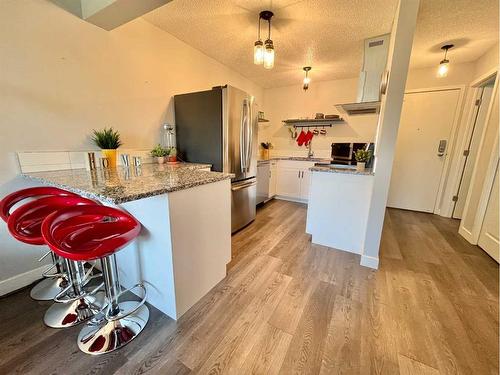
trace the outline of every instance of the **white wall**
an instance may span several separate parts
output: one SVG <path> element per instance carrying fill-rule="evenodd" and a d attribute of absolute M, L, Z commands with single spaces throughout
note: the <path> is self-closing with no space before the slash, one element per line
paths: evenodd
<path fill-rule="evenodd" d="M 265 115 L 271 123 L 260 123 L 259 128 L 259 141 L 271 141 L 275 147 L 273 154 L 300 154 L 307 155 L 307 148 L 298 146 L 295 140 L 291 139 L 289 132 L 282 124 L 282 120 L 293 118 L 307 117 L 314 118 L 316 112 L 327 114 L 338 114 L 334 104 L 355 102 L 357 92 L 357 78 L 315 82 L 313 74 L 309 90 L 304 92 L 301 85 L 273 88 L 264 90 Z M 331 142 L 368 142 L 374 140 L 378 115 L 363 115 L 361 116 L 346 117 L 346 124 L 337 124 L 327 130 L 327 136 L 319 135 L 313 138 L 312 147 L 318 156 L 329 156 Z"/>
<path fill-rule="evenodd" d="M 227 83 L 243 89 L 255 95 L 258 102 L 262 102 L 263 94 L 261 88 L 230 69 L 139 18 L 110 32 L 88 23 L 46 1 L 34 0 L 1 0 L 0 5 L 0 140 L 0 197 L 21 187 L 25 182 L 15 177 L 18 173 L 14 151 L 53 150 L 78 150 L 94 148 L 88 137 L 92 129 L 113 126 L 122 134 L 125 148 L 149 148 L 159 141 L 161 123 L 173 121 L 172 98 L 174 94 L 204 89 Z M 36 259 L 42 248 L 22 245 L 9 236 L 4 224 L 0 222 L 0 250 L 3 260 L 0 264 L 0 281 L 38 267 Z"/>
<path fill-rule="evenodd" d="M 498 67 L 499 61 L 499 45 L 500 44 L 496 43 L 475 62 L 474 79 L 476 79 L 488 73 L 493 69 Z"/>
<path fill-rule="evenodd" d="M 264 90 L 264 105 L 265 115 L 271 122 L 259 124 L 259 142 L 269 141 L 273 143 L 275 147 L 273 154 L 278 155 L 291 154 L 295 155 L 308 153 L 305 147 L 300 147 L 291 138 L 287 130 L 282 123 L 283 119 L 306 117 L 314 118 L 315 113 L 337 114 L 334 104 L 355 102 L 357 94 L 358 78 L 315 82 L 313 73 L 309 90 L 304 92 L 302 85 L 298 85 L 267 89 Z M 322 156 L 329 156 L 331 142 L 367 142 L 374 141 L 378 119 L 378 115 L 364 115 L 360 116 L 345 117 L 347 123 L 336 125 L 329 130 L 326 137 L 318 136 L 313 139 L 313 151 Z M 407 80 L 406 89 L 426 88 L 455 85 L 467 85 L 472 81 L 476 67 L 476 63 L 468 63 L 451 65 L 449 75 L 443 78 L 436 78 L 437 67 L 410 70 Z"/>

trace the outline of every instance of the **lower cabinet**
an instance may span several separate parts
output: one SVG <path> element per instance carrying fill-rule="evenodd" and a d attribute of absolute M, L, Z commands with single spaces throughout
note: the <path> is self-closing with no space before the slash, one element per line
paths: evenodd
<path fill-rule="evenodd" d="M 275 197 L 297 201 L 306 202 L 308 201 L 311 173 L 309 170 L 314 164 L 314 162 L 309 162 L 289 160 L 272 160 L 268 162 L 263 162 L 258 165 L 257 174 L 257 204 L 266 201 L 271 198 Z"/>
<path fill-rule="evenodd" d="M 281 160 L 278 162 L 277 173 L 277 180 L 276 195 L 280 197 L 287 198 L 294 200 L 307 201 L 309 193 L 310 179 L 311 175 L 309 170 L 314 164 L 314 162 L 309 162 L 286 160 Z"/>
<path fill-rule="evenodd" d="M 269 198 L 271 198 L 275 196 L 277 192 L 277 161 L 271 161 L 270 163 L 269 180 L 270 178 L 269 185 Z"/>
<path fill-rule="evenodd" d="M 298 198 L 300 197 L 301 189 L 301 180 L 300 175 L 301 171 L 299 169 L 289 168 L 283 168 L 279 167 L 277 171 L 277 195 L 284 196 L 282 197 Z"/>

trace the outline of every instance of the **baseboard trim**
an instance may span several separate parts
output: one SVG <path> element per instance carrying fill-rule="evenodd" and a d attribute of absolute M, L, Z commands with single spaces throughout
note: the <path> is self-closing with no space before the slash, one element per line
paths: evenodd
<path fill-rule="evenodd" d="M 304 199 L 288 197 L 284 196 L 277 195 L 273 197 L 275 199 L 287 201 L 298 203 L 302 203 L 307 204 L 308 202 L 308 200 Z"/>
<path fill-rule="evenodd" d="M 370 268 L 374 269 L 378 269 L 379 265 L 379 258 L 377 257 L 373 257 L 365 255 L 361 255 L 361 258 L 360 265 Z"/>
<path fill-rule="evenodd" d="M 47 269 L 47 265 L 40 267 L 35 269 L 12 277 L 5 280 L 0 281 L 0 296 L 6 295 L 31 284 L 37 280 L 42 279 L 42 273 Z"/>

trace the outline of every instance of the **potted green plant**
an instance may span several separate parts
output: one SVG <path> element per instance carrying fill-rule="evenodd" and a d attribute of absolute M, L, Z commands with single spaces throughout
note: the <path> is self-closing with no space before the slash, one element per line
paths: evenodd
<path fill-rule="evenodd" d="M 175 147 L 171 147 L 168 153 L 168 163 L 176 163 L 177 161 L 177 149 Z"/>
<path fill-rule="evenodd" d="M 364 171 L 366 162 L 370 160 L 372 156 L 372 152 L 373 151 L 369 150 L 358 149 L 355 153 L 355 159 L 357 163 L 356 166 L 356 170 L 359 171 Z"/>
<path fill-rule="evenodd" d="M 116 167 L 117 152 L 116 149 L 120 147 L 122 144 L 120 137 L 120 134 L 111 127 L 109 129 L 105 128 L 102 130 L 93 130 L 92 140 L 101 150 L 103 157 L 107 158 L 109 167 L 113 168 Z"/>
<path fill-rule="evenodd" d="M 261 145 L 261 159 L 264 160 L 268 160 L 269 158 L 269 150 L 273 148 L 273 146 L 271 142 L 262 142 Z"/>
<path fill-rule="evenodd" d="M 155 158 L 159 164 L 163 164 L 165 161 L 165 157 L 168 156 L 169 150 L 159 144 L 153 148 L 150 152 L 151 156 Z"/>

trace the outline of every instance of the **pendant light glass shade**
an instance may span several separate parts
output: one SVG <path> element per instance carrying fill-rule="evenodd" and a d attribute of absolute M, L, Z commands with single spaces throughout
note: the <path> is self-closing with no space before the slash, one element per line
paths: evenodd
<path fill-rule="evenodd" d="M 264 59 L 263 64 L 264 64 L 264 68 L 268 69 L 272 69 L 274 66 L 275 53 L 273 44 L 272 40 L 268 39 L 265 43 Z"/>
<path fill-rule="evenodd" d="M 444 52 L 444 59 L 440 61 L 440 62 L 437 73 L 437 77 L 440 78 L 446 77 L 448 73 L 449 69 L 449 61 L 447 58 L 447 51 L 455 46 L 452 44 L 448 44 L 441 47 L 441 48 Z"/>
<path fill-rule="evenodd" d="M 445 59 L 440 62 L 437 73 L 437 76 L 441 78 L 447 76 L 449 68 L 449 60 L 447 60 Z"/>
<path fill-rule="evenodd" d="M 311 81 L 310 77 L 308 75 L 309 71 L 312 69 L 309 65 L 308 67 L 303 67 L 305 74 L 303 81 L 303 89 L 304 91 L 308 90 L 309 86 L 309 85 Z"/>
<path fill-rule="evenodd" d="M 254 64 L 259 65 L 263 64 L 264 60 L 264 52 L 265 54 L 263 42 L 260 40 L 259 40 L 255 42 L 254 49 Z"/>

